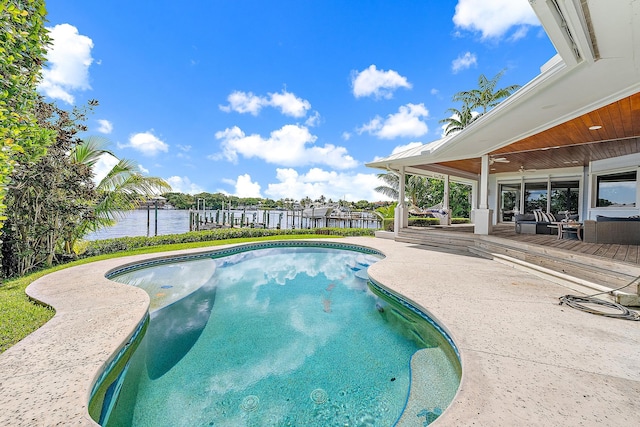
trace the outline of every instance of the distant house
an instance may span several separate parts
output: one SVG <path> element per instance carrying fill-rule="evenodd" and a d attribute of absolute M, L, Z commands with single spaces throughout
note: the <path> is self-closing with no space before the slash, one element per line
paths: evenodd
<path fill-rule="evenodd" d="M 492 110 L 457 134 L 369 163 L 369 167 L 394 172 L 399 175 L 412 174 L 437 177 L 472 185 L 472 216 L 476 234 L 490 234 L 494 224 L 512 220 L 514 213 L 531 212 L 537 209 L 547 212 L 571 211 L 577 213 L 581 220 L 594 218 L 598 215 L 615 216 L 639 215 L 640 187 L 638 183 L 640 168 L 640 1 L 568 0 L 529 0 L 558 53 L 541 67 L 540 74 Z M 407 208 L 401 202 L 396 212 L 396 231 L 407 224 Z"/>

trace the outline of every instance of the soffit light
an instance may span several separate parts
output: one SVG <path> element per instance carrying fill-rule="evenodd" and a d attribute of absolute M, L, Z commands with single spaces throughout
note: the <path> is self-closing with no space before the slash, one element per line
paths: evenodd
<path fill-rule="evenodd" d="M 587 128 L 590 130 L 598 130 L 602 128 L 602 126 L 600 125 L 594 125 Z"/>

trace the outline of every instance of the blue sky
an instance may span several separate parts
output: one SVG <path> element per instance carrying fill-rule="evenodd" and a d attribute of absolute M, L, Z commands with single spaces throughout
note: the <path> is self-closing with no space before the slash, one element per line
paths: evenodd
<path fill-rule="evenodd" d="M 476 87 L 479 74 L 491 77 L 506 68 L 500 86 L 528 83 L 555 51 L 526 0 L 388 0 L 384 1 L 300 0 L 132 1 L 51 0 L 47 2 L 48 23 L 53 41 L 39 91 L 65 109 L 95 98 L 101 103 L 89 121 L 89 134 L 107 137 L 116 156 L 136 160 L 144 174 L 165 178 L 179 193 L 221 192 L 242 197 L 286 198 L 321 197 L 351 200 L 385 200 L 372 189 L 379 185 L 375 170 L 364 167 L 365 163 L 418 143 L 426 143 L 440 138 L 448 107 L 460 107 L 450 100 L 454 93 Z M 101 170 L 111 162 L 105 158 Z"/>

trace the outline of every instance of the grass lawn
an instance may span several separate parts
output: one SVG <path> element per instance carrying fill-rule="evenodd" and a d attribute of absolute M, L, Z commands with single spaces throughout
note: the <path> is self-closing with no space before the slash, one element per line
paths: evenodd
<path fill-rule="evenodd" d="M 87 258 L 33 273 L 29 275 L 7 281 L 0 285 L 0 354 L 4 351 L 37 329 L 54 316 L 55 312 L 52 308 L 44 306 L 31 300 L 25 293 L 26 287 L 37 279 L 52 272 L 71 267 L 101 260 L 133 255 L 205 247 L 269 240 L 276 240 L 315 239 L 326 237 L 335 238 L 339 236 L 322 236 L 315 234 L 307 235 L 287 235 L 252 238 L 241 238 L 191 243 L 184 243 L 147 247 L 135 250 Z"/>

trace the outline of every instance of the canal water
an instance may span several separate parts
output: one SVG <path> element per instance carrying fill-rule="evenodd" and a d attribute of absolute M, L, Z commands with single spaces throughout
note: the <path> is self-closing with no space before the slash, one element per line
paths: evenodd
<path fill-rule="evenodd" d="M 153 209 L 149 211 L 149 229 L 147 229 L 147 209 L 122 212 L 119 217 L 117 224 L 89 234 L 84 237 L 85 240 L 97 240 L 121 237 L 152 236 L 155 234 L 155 212 Z M 157 235 L 177 234 L 189 232 L 189 210 L 172 210 L 158 209 Z"/>
<path fill-rule="evenodd" d="M 89 234 L 84 237 L 85 240 L 97 240 L 121 237 L 152 236 L 156 235 L 155 210 L 142 209 L 124 212 L 120 216 L 116 225 Z M 239 223 L 244 213 L 245 223 L 261 223 L 258 227 L 262 227 L 263 222 L 267 222 L 267 228 L 300 228 L 300 212 L 296 212 L 295 221 L 291 212 L 279 211 L 269 211 L 268 216 L 264 218 L 264 212 L 233 210 L 234 222 Z M 157 214 L 157 235 L 178 234 L 189 232 L 189 210 L 172 210 L 158 209 Z M 341 225 L 332 219 L 329 222 L 328 226 L 346 227 L 350 226 L 357 227 L 377 228 L 378 224 L 371 216 L 372 221 L 345 221 Z M 207 219 L 216 220 L 216 211 L 207 211 Z M 302 224 L 304 229 L 309 226 L 308 221 L 305 217 Z M 220 211 L 218 221 L 222 223 L 222 211 Z M 225 217 L 227 224 L 229 221 L 227 211 Z M 322 227 L 325 223 L 318 222 L 317 226 Z"/>

